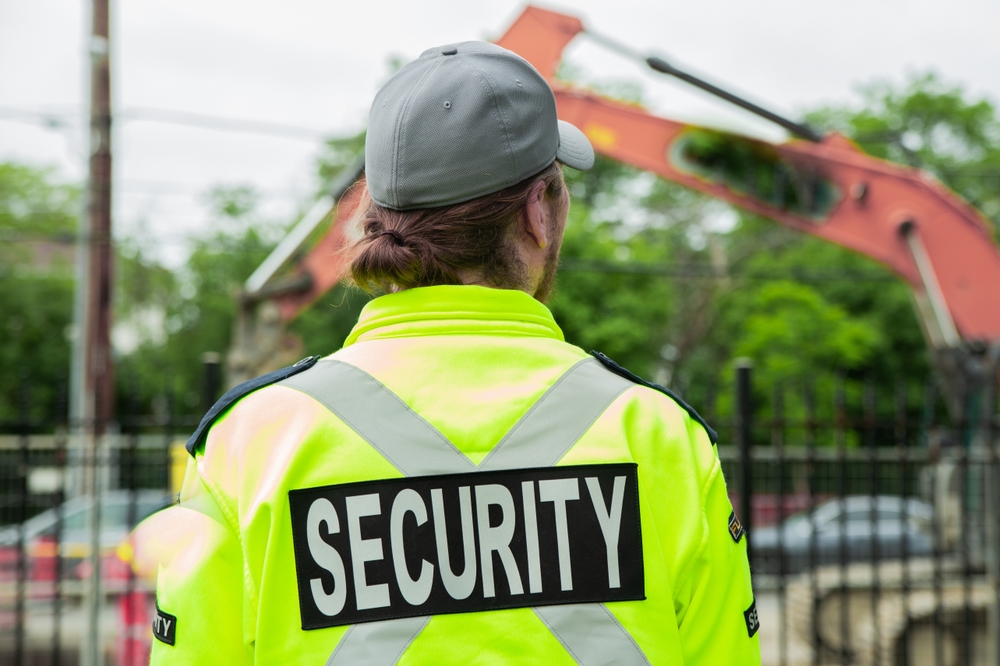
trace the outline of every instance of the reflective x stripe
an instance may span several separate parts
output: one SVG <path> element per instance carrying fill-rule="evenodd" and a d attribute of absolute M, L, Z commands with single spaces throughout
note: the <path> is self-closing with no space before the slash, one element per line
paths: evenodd
<path fill-rule="evenodd" d="M 415 639 L 430 620 L 430 616 L 422 616 L 351 625 L 327 661 L 325 666 L 334 666 L 340 664 L 357 664 L 365 666 L 394 666 L 411 642 Z"/>
<path fill-rule="evenodd" d="M 479 470 L 494 470 L 554 466 L 619 395 L 635 384 L 609 371 L 594 359 L 585 359 L 574 365 L 537 401 L 479 464 Z"/>
<path fill-rule="evenodd" d="M 619 395 L 634 383 L 609 371 L 591 357 L 575 364 L 518 421 L 477 467 L 438 431 L 377 380 L 355 366 L 334 360 L 322 361 L 309 370 L 280 382 L 309 395 L 332 411 L 406 476 L 550 466 L 554 466 Z M 580 666 L 611 664 L 646 666 L 650 664 L 632 638 L 602 603 L 534 608 L 535 612 Z M 327 666 L 354 664 L 381 666 L 395 663 L 429 620 L 421 617 L 353 625 L 346 633 L 327 662 Z"/>
<path fill-rule="evenodd" d="M 648 666 L 649 662 L 642 651 L 625 629 L 603 604 L 579 604 L 575 605 L 555 605 L 539 607 L 533 609 L 578 664 L 582 666 L 637 665 Z"/>
<path fill-rule="evenodd" d="M 405 476 L 415 476 L 476 471 L 476 466 L 434 427 L 417 414 L 403 401 L 372 376 L 355 366 L 338 361 L 329 360 L 320 362 L 309 370 L 284 380 L 279 384 L 296 389 L 312 397 L 328 408 L 378 451 Z"/>

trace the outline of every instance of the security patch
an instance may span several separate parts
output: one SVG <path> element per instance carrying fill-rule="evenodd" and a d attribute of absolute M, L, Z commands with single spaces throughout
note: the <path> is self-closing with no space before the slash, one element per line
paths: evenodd
<path fill-rule="evenodd" d="M 636 464 L 602 464 L 414 477 L 302 489 L 289 492 L 301 625 L 306 630 L 396 618 L 550 605 L 640 600 L 645 598 Z"/>
<path fill-rule="evenodd" d="M 739 543 L 741 539 L 744 535 L 745 531 L 741 523 L 735 513 L 735 511 L 732 511 L 729 517 L 728 524 L 728 529 L 731 536 L 736 543 Z"/>
<path fill-rule="evenodd" d="M 177 617 L 164 612 L 157 605 L 152 624 L 153 635 L 158 640 L 171 646 L 175 645 Z"/>
<path fill-rule="evenodd" d="M 755 599 L 749 608 L 744 613 L 745 620 L 748 632 L 748 636 L 751 638 L 756 634 L 760 627 Z"/>

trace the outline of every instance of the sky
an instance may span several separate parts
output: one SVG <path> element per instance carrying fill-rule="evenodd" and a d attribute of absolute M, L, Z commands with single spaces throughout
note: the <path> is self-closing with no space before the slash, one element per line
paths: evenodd
<path fill-rule="evenodd" d="M 370 101 L 389 74 L 392 57 L 408 60 L 434 44 L 499 37 L 525 5 L 511 0 L 370 0 L 350 3 L 326 0 L 112 0 L 113 107 L 117 116 L 114 137 L 114 225 L 118 236 L 138 239 L 171 266 L 183 264 L 187 236 L 211 233 L 204 194 L 213 185 L 253 185 L 263 194 L 263 214 L 289 220 L 308 204 L 316 189 L 315 164 L 323 136 L 354 134 L 363 129 Z M 583 18 L 586 28 L 652 53 L 793 118 L 816 106 L 856 102 L 858 85 L 880 80 L 903 82 L 909 74 L 932 70 L 976 95 L 1000 102 L 1000 4 L 994 0 L 841 0 L 825 3 L 796 0 L 704 0 L 682 3 L 671 0 L 586 0 L 539 5 Z M 52 167 L 66 180 L 83 181 L 88 6 L 84 0 L 0 0 L 0 159 Z M 781 141 L 783 134 L 770 125 L 578 37 L 564 55 L 595 81 L 628 80 L 642 85 L 647 102 L 657 113 Z M 282 126 L 278 135 L 237 131 L 241 121 Z M 157 122 L 165 117 L 217 127 Z"/>

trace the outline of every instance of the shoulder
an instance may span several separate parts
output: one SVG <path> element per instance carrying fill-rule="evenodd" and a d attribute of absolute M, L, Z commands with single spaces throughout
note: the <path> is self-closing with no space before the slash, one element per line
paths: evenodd
<path fill-rule="evenodd" d="M 305 371 L 314 366 L 320 358 L 319 356 L 309 356 L 292 365 L 263 375 L 238 385 L 225 393 L 204 416 L 195 431 L 188 440 L 186 446 L 187 451 L 193 456 L 204 441 L 212 425 L 231 407 L 240 400 L 253 392 Z"/>
<path fill-rule="evenodd" d="M 699 425 L 704 429 L 713 445 L 717 443 L 718 438 L 717 434 L 707 423 L 696 410 L 687 403 L 678 395 L 669 389 L 660 385 L 646 381 L 617 363 L 599 351 L 591 351 L 590 354 L 600 362 L 603 366 L 612 372 L 638 385 L 649 388 L 667 396 L 683 410 L 687 413 L 691 420 Z"/>

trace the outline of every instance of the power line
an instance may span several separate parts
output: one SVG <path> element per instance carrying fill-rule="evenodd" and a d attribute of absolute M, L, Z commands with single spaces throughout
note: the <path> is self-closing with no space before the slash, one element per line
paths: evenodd
<path fill-rule="evenodd" d="M 312 128 L 255 120 L 230 118 L 180 111 L 141 107 L 123 109 L 118 115 L 120 119 L 146 121 L 191 126 L 222 131 L 270 135 L 312 142 L 322 141 L 329 137 L 330 133 Z"/>
<path fill-rule="evenodd" d="M 723 273 L 713 264 L 696 262 L 669 264 L 656 264 L 636 262 L 616 262 L 567 258 L 560 261 L 559 272 L 583 272 L 628 275 L 647 275 L 688 279 L 730 279 L 737 278 L 767 281 L 793 281 L 810 283 L 839 282 L 895 282 L 899 279 L 886 273 L 872 271 L 846 270 L 823 271 L 790 269 L 786 271 L 772 271 L 742 270 Z M 78 235 L 71 233 L 25 233 L 9 230 L 0 236 L 4 242 L 30 242 L 47 241 L 70 244 L 75 243 Z M 176 233 L 158 234 L 149 240 L 158 244 L 185 244 L 199 240 L 195 235 Z"/>
<path fill-rule="evenodd" d="M 273 136 L 314 143 L 326 141 L 337 133 L 303 126 L 241 118 L 236 118 L 150 107 L 127 107 L 116 113 L 117 122 L 142 121 L 193 127 L 212 130 Z M 56 130 L 70 127 L 73 121 L 82 121 L 82 113 L 65 111 L 50 111 L 4 106 L 0 106 L 0 120 L 30 124 Z M 940 174 L 970 178 L 992 179 L 1000 176 L 1000 166 L 979 165 L 964 167 L 940 168 Z M 898 143 L 894 132 L 892 137 L 882 134 L 859 135 L 854 139 L 864 142 Z"/>
<path fill-rule="evenodd" d="M 210 195 L 213 185 L 201 185 L 193 183 L 162 181 L 124 181 L 118 186 L 118 191 L 123 194 L 136 195 L 152 195 L 158 197 L 175 197 L 198 198 Z M 249 185 L 253 194 L 262 198 L 300 201 L 312 196 L 311 192 L 301 190 L 274 188 L 259 188 Z"/>
<path fill-rule="evenodd" d="M 274 122 L 240 118 L 234 118 L 182 111 L 147 107 L 127 107 L 115 112 L 116 122 L 144 121 L 195 127 L 213 130 L 274 136 L 315 143 L 324 141 L 335 134 L 332 132 L 306 127 Z M 0 119 L 37 125 L 54 129 L 67 127 L 76 122 L 83 122 L 83 113 L 68 111 L 49 111 L 2 106 L 0 110 Z"/>
<path fill-rule="evenodd" d="M 247 186 L 256 193 L 295 196 L 312 196 L 312 191 L 294 188 L 260 188 L 252 183 L 214 183 L 210 185 L 201 182 L 189 181 L 150 179 L 124 179 L 118 183 L 120 189 L 124 189 L 132 191 L 148 190 L 163 191 L 182 191 L 204 193 L 206 189 L 217 186 L 226 187 L 238 187 Z"/>
<path fill-rule="evenodd" d="M 888 274 L 871 271 L 844 270 L 826 271 L 805 270 L 771 271 L 745 270 L 724 272 L 711 263 L 652 264 L 635 262 L 623 263 L 596 260 L 566 259 L 560 261 L 560 271 L 571 272 L 585 272 L 628 275 L 649 275 L 687 279 L 727 279 L 738 278 L 769 281 L 828 282 L 894 282 L 898 279 Z"/>

